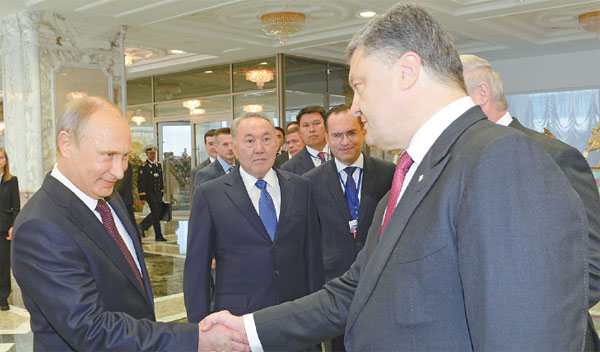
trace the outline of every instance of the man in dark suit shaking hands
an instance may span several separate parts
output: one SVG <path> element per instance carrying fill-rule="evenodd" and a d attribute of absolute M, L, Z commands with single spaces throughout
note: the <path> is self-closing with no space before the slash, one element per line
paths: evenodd
<path fill-rule="evenodd" d="M 222 312 L 206 319 L 210 322 L 221 322 L 247 333 L 253 350 L 294 350 L 345 332 L 345 347 L 352 351 L 530 351 L 582 351 L 587 318 L 587 220 L 581 200 L 550 156 L 533 140 L 519 131 L 492 123 L 466 93 L 460 59 L 450 37 L 430 14 L 415 5 L 399 4 L 374 19 L 354 36 L 347 50 L 350 61 L 349 83 L 355 92 L 351 112 L 356 116 L 361 115 L 367 131 L 367 142 L 385 150 L 403 149 L 389 194 L 383 198 L 376 209 L 365 247 L 347 272 L 325 284 L 322 290 L 303 298 L 237 318 Z"/>
<path fill-rule="evenodd" d="M 198 322 L 210 313 L 210 265 L 212 258 L 216 258 L 216 276 L 214 302 L 215 310 L 227 309 L 235 314 L 242 314 L 304 296 L 319 289 L 323 283 L 322 259 L 316 219 L 316 211 L 310 200 L 308 180 L 296 175 L 273 168 L 277 146 L 274 127 L 269 119 L 261 115 L 251 113 L 232 121 L 233 148 L 241 166 L 228 174 L 200 185 L 195 193 L 190 214 L 187 254 L 184 271 L 184 297 L 189 322 Z"/>
<path fill-rule="evenodd" d="M 131 150 L 131 137 L 128 124 L 119 108 L 104 98 L 87 97 L 69 103 L 57 124 L 58 161 L 51 173 L 47 175 L 41 188 L 28 202 L 17 218 L 14 228 L 12 254 L 14 276 L 22 290 L 24 302 L 30 314 L 31 327 L 34 337 L 34 351 L 88 350 L 93 351 L 134 351 L 150 350 L 185 351 L 248 348 L 239 343 L 228 340 L 233 337 L 244 340 L 239 334 L 223 330 L 211 335 L 199 334 L 199 324 L 157 323 L 155 319 L 152 290 L 140 243 L 122 200 L 113 190 L 115 183 L 122 177 L 128 161 L 127 155 Z"/>

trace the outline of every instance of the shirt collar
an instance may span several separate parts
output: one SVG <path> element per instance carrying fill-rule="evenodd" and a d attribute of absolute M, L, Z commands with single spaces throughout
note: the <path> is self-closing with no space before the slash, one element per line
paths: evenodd
<path fill-rule="evenodd" d="M 232 165 L 227 162 L 224 160 L 219 156 L 217 156 L 216 160 L 220 163 L 224 171 L 227 172 L 227 171 Z"/>
<path fill-rule="evenodd" d="M 258 179 L 246 172 L 240 164 L 239 170 L 242 180 L 248 193 L 254 187 L 256 182 Z M 266 174 L 262 179 L 268 184 L 266 185 L 274 188 L 278 182 L 278 178 L 272 167 Z"/>
<path fill-rule="evenodd" d="M 513 120 L 513 119 L 508 111 L 507 111 L 504 116 L 499 119 L 496 123 L 501 125 L 504 126 L 508 126 Z"/>
<path fill-rule="evenodd" d="M 344 164 L 336 158 L 337 159 L 334 159 L 337 169 L 338 173 L 345 169 L 346 167 L 353 166 L 363 170 L 364 166 L 364 157 L 362 153 L 361 153 L 357 159 L 353 164 L 349 165 Z"/>
<path fill-rule="evenodd" d="M 307 151 L 312 155 L 316 157 L 318 153 L 322 151 L 326 153 L 327 154 L 329 154 L 328 149 L 329 151 L 328 144 L 325 144 L 325 145 L 321 151 L 317 150 L 312 148 L 307 145 L 306 146 Z"/>
<path fill-rule="evenodd" d="M 65 175 L 61 173 L 56 164 L 55 164 L 51 173 L 51 176 L 58 180 L 60 182 L 76 195 L 90 210 L 95 211 L 98 201 L 98 200 L 91 197 L 86 194 L 73 184 Z"/>
<path fill-rule="evenodd" d="M 217 159 L 215 158 L 214 158 L 210 156 L 209 155 L 209 159 L 211 163 L 215 161 Z"/>
<path fill-rule="evenodd" d="M 464 113 L 475 105 L 471 97 L 466 96 L 451 103 L 440 110 L 436 113 L 424 123 L 411 140 L 409 145 L 406 150 L 416 165 L 419 165 L 433 144 L 448 126 Z"/>

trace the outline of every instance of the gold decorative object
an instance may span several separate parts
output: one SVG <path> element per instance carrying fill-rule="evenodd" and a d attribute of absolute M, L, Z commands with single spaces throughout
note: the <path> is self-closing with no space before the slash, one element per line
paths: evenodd
<path fill-rule="evenodd" d="M 543 128 L 543 134 L 552 138 L 556 138 L 555 137 L 547 128 Z"/>
<path fill-rule="evenodd" d="M 276 36 L 278 37 L 281 44 L 284 45 L 288 37 L 303 28 L 306 18 L 305 14 L 298 12 L 287 12 L 275 12 L 263 14 L 261 17 L 261 21 L 263 26 L 263 30 L 266 34 Z"/>
<path fill-rule="evenodd" d="M 243 111 L 248 112 L 258 112 L 263 111 L 263 105 L 261 104 L 248 104 L 243 106 Z"/>
<path fill-rule="evenodd" d="M 130 51 L 124 51 L 124 55 L 125 55 L 124 59 L 126 67 L 127 66 L 129 66 L 133 64 L 133 57 L 134 53 Z"/>
<path fill-rule="evenodd" d="M 598 123 L 597 127 L 593 129 L 592 130 L 592 137 L 588 139 L 588 145 L 585 150 L 583 154 L 586 159 L 588 158 L 590 152 L 595 150 L 600 149 L 600 123 Z"/>
<path fill-rule="evenodd" d="M 591 11 L 582 14 L 578 16 L 578 20 L 580 24 L 586 31 L 591 32 L 600 32 L 600 11 Z"/>
<path fill-rule="evenodd" d="M 245 71 L 245 75 L 246 79 L 257 84 L 258 88 L 261 89 L 263 88 L 265 83 L 269 82 L 274 79 L 274 74 L 273 70 L 265 68 L 261 68 L 259 69 L 250 69 Z"/>

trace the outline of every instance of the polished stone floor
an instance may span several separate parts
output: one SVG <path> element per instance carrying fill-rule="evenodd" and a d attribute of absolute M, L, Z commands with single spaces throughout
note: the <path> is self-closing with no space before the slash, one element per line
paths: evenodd
<path fill-rule="evenodd" d="M 186 316 L 183 298 L 183 271 L 187 239 L 187 219 L 180 218 L 162 225 L 167 242 L 155 242 L 153 230 L 147 231 L 143 243 L 144 256 L 152 284 L 155 300 L 155 308 L 158 321 L 167 322 L 186 322 Z M 21 292 L 13 278 L 13 292 L 9 298 L 10 310 L 5 312 L 0 310 L 0 352 L 33 351 L 32 335 L 29 325 L 29 315 L 23 303 Z M 600 304 L 590 310 L 598 331 L 600 327 Z"/>

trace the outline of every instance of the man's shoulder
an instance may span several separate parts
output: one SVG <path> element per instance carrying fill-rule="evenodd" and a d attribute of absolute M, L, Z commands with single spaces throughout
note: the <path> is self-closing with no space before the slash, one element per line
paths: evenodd
<path fill-rule="evenodd" d="M 296 173 L 303 170 L 302 165 L 308 161 L 308 162 L 312 163 L 312 160 L 310 160 L 310 156 L 306 148 L 304 148 L 286 162 L 282 164 L 281 169 L 292 172 Z"/>
<path fill-rule="evenodd" d="M 365 163 L 371 162 L 374 169 L 374 171 L 378 173 L 382 171 L 387 172 L 391 171 L 393 173 L 395 170 L 396 166 L 394 163 L 375 157 L 370 157 L 365 155 Z M 365 165 L 365 169 L 366 169 L 366 165 Z"/>
<path fill-rule="evenodd" d="M 314 182 L 321 180 L 329 176 L 330 174 L 329 172 L 331 168 L 334 168 L 334 175 L 337 176 L 337 167 L 334 160 L 331 160 L 318 167 L 313 168 L 309 170 L 305 173 L 302 176 L 308 179 L 309 181 Z"/>

